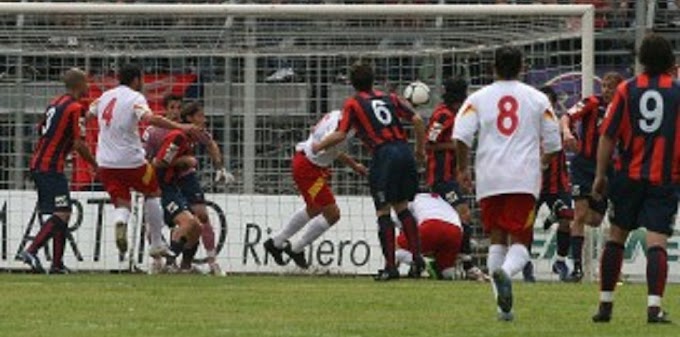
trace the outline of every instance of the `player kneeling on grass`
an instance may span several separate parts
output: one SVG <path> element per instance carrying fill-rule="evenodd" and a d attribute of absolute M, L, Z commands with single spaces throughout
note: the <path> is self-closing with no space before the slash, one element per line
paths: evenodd
<path fill-rule="evenodd" d="M 170 250 L 176 255 L 182 254 L 181 269 L 186 271 L 192 269 L 192 262 L 198 248 L 199 239 L 201 232 L 201 227 L 199 221 L 190 210 L 188 201 L 183 193 L 179 184 L 181 173 L 196 166 L 198 161 L 193 157 L 194 138 L 176 130 L 167 134 L 159 151 L 154 158 L 153 163 L 157 170 L 158 179 L 162 194 L 161 202 L 166 214 L 169 214 L 176 228 L 172 232 Z M 184 120 L 190 119 L 183 115 Z"/>
<path fill-rule="evenodd" d="M 463 235 L 460 217 L 454 208 L 437 194 L 431 193 L 420 193 L 415 196 L 414 201 L 409 203 L 408 207 L 417 222 L 421 243 L 422 256 L 433 258 L 435 263 L 428 265 L 427 269 L 431 276 L 437 279 L 454 279 L 456 259 L 461 249 Z M 408 250 L 408 240 L 403 232 L 397 238 L 397 248 L 396 257 L 398 262 L 411 265 L 414 256 Z"/>
<path fill-rule="evenodd" d="M 281 253 L 286 252 L 299 268 L 307 268 L 308 264 L 303 253 L 304 248 L 320 236 L 339 220 L 340 212 L 331 189 L 327 181 L 331 174 L 330 167 L 337 158 L 360 175 L 367 175 L 367 170 L 362 164 L 358 163 L 350 156 L 342 152 L 346 146 L 347 140 L 316 154 L 312 153 L 312 144 L 320 142 L 326 135 L 335 131 L 342 117 L 341 111 L 336 110 L 325 115 L 314 127 L 308 139 L 296 145 L 296 153 L 292 160 L 292 170 L 293 178 L 297 188 L 305 200 L 306 206 L 294 213 L 287 224 L 273 236 L 264 243 L 265 250 L 272 255 L 276 263 L 280 265 L 286 265 Z M 296 240 L 292 242 L 287 241 L 306 225 L 308 229 Z"/>

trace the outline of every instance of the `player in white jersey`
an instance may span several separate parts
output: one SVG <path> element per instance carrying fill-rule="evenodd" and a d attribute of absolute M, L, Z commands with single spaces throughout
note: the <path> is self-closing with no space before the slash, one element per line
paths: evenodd
<path fill-rule="evenodd" d="M 350 156 L 343 152 L 346 147 L 347 139 L 341 143 L 316 154 L 312 153 L 312 144 L 320 142 L 327 135 L 335 131 L 342 117 L 342 112 L 337 109 L 325 115 L 314 127 L 308 139 L 296 145 L 296 152 L 292 160 L 292 169 L 293 179 L 299 192 L 305 200 L 306 206 L 296 211 L 282 228 L 264 243 L 265 250 L 272 255 L 278 265 L 286 264 L 281 253 L 286 252 L 300 268 L 307 268 L 308 264 L 303 253 L 304 248 L 320 236 L 339 220 L 340 212 L 329 184 L 327 180 L 331 174 L 330 167 L 334 161 L 338 159 L 357 173 L 364 176 L 368 173 L 366 167 L 356 161 Z M 288 240 L 305 226 L 308 228 L 297 240 L 290 242 Z"/>
<path fill-rule="evenodd" d="M 130 190 L 133 189 L 143 194 L 146 198 L 144 206 L 145 217 L 149 223 L 162 227 L 163 223 L 163 215 L 160 202 L 160 191 L 153 167 L 146 160 L 139 133 L 139 123 L 143 122 L 164 128 L 179 129 L 192 134 L 201 131 L 191 124 L 180 124 L 154 114 L 150 109 L 145 98 L 141 92 L 143 83 L 141 70 L 137 65 L 127 64 L 120 71 L 120 85 L 103 93 L 99 99 L 92 103 L 89 113 L 98 117 L 99 133 L 96 158 L 99 169 L 99 176 L 114 205 L 114 220 L 116 231 L 116 243 L 121 254 L 127 251 L 127 227 L 131 206 L 131 197 Z"/>
<path fill-rule="evenodd" d="M 417 221 L 421 244 L 421 251 L 423 255 L 434 259 L 434 263 L 428 267 L 428 272 L 437 279 L 453 279 L 455 275 L 455 268 L 456 260 L 461 248 L 463 233 L 458 212 L 445 200 L 436 193 L 418 193 L 408 207 Z M 408 240 L 403 230 L 397 238 L 397 248 L 396 257 L 398 262 L 411 265 L 414 256 L 408 250 Z M 399 220 L 393 215 L 395 223 L 400 224 Z"/>
<path fill-rule="evenodd" d="M 494 290 L 496 294 L 500 320 L 512 320 L 512 288 L 510 278 L 521 271 L 530 258 L 527 247 L 531 244 L 535 203 L 541 187 L 542 169 L 561 148 L 561 142 L 558 123 L 549 101 L 545 94 L 517 80 L 522 67 L 522 55 L 519 49 L 512 47 L 503 47 L 496 51 L 494 66 L 497 78 L 495 82 L 470 95 L 461 107 L 455 122 L 453 137 L 457 142 L 456 151 L 459 167 L 459 180 L 464 186 L 471 187 L 468 153 L 478 132 L 478 139 L 475 161 L 476 197 L 480 203 L 482 223 L 491 240 L 487 262 L 489 270 L 492 274 Z"/>

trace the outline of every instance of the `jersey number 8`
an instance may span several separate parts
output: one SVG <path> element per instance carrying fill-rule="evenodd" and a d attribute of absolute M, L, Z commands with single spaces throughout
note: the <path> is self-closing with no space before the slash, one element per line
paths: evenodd
<path fill-rule="evenodd" d="M 519 123 L 519 118 L 517 113 L 518 107 L 518 103 L 516 99 L 512 96 L 504 96 L 498 101 L 498 105 L 497 105 L 499 112 L 496 123 L 498 129 L 500 133 L 506 136 L 512 135 L 517 128 Z"/>

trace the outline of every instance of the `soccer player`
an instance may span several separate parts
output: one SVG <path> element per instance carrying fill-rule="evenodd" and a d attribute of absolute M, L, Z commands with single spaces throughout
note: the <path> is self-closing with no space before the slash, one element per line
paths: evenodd
<path fill-rule="evenodd" d="M 572 193 L 574 200 L 574 217 L 571 227 L 571 251 L 574 268 L 569 278 L 571 282 L 578 282 L 583 278 L 582 263 L 582 256 L 584 240 L 584 225 L 596 227 L 600 225 L 607 208 L 607 199 L 596 201 L 590 195 L 595 174 L 596 158 L 596 152 L 599 136 L 599 128 L 617 86 L 623 79 L 621 75 L 612 71 L 603 76 L 602 87 L 602 95 L 595 95 L 585 98 L 570 109 L 561 118 L 562 133 L 565 150 L 577 152 L 575 156 L 571 161 L 570 169 L 571 173 Z M 580 121 L 580 131 L 577 138 L 571 131 L 576 121 Z"/>
<path fill-rule="evenodd" d="M 175 228 L 172 235 L 176 243 L 183 237 L 187 238 L 182 253 L 181 270 L 188 271 L 192 270 L 192 262 L 198 248 L 201 226 L 197 215 L 191 212 L 191 208 L 198 208 L 197 204 L 205 207 L 205 198 L 195 175 L 195 168 L 197 164 L 193 149 L 194 145 L 201 137 L 210 138 L 204 133 L 189 135 L 179 130 L 173 130 L 166 134 L 160 147 L 153 160 L 153 165 L 157 168 L 159 184 L 162 191 L 162 205 L 172 221 Z M 205 115 L 201 106 L 197 103 L 192 103 L 183 108 L 181 115 L 182 121 L 202 128 L 205 124 Z M 185 180 L 192 175 L 196 183 Z M 206 139 L 199 142 L 205 143 Z M 191 197 L 192 203 L 188 202 Z"/>
<path fill-rule="evenodd" d="M 176 182 L 189 205 L 191 211 L 201 223 L 201 234 L 203 243 L 207 256 L 207 260 L 211 273 L 215 275 L 222 275 L 221 269 L 216 260 L 215 233 L 209 218 L 204 194 L 194 168 L 190 168 L 180 173 Z M 182 109 L 181 104 L 182 96 L 170 95 L 165 98 L 166 117 L 175 121 L 179 121 L 181 115 L 187 115 L 189 122 L 204 130 L 206 126 L 206 120 L 203 108 L 200 104 L 193 102 L 188 104 Z M 194 140 L 204 146 L 212 160 L 216 169 L 215 176 L 215 183 L 229 184 L 235 181 L 234 176 L 226 170 L 223 163 L 223 157 L 216 143 L 208 132 L 204 131 L 202 135 Z M 143 137 L 147 158 L 152 158 L 156 156 L 165 138 L 170 131 L 166 129 L 151 126 L 145 130 Z M 153 245 L 153 240 L 162 240 L 161 232 L 163 228 L 153 228 L 149 226 L 149 235 Z M 151 267 L 158 269 L 160 265 L 157 257 Z"/>
<path fill-rule="evenodd" d="M 418 227 L 421 243 L 422 255 L 434 258 L 433 274 L 436 279 L 454 279 L 456 258 L 461 248 L 463 235 L 459 216 L 457 211 L 445 200 L 436 193 L 418 193 L 408 207 L 418 223 Z M 396 253 L 397 260 L 401 263 L 412 264 L 413 256 L 408 250 L 408 240 L 402 231 L 397 238 L 398 249 Z"/>
<path fill-rule="evenodd" d="M 41 219 L 42 227 L 28 248 L 19 254 L 19 258 L 25 263 L 29 265 L 34 272 L 40 273 L 44 272 L 42 265 L 37 255 L 37 251 L 46 244 L 49 239 L 53 238 L 52 264 L 49 271 L 50 274 L 69 273 L 68 269 L 63 265 L 63 257 L 66 240 L 67 228 L 71 213 L 71 204 L 67 179 L 63 172 L 66 158 L 74 149 L 91 165 L 96 169 L 97 163 L 82 139 L 84 116 L 84 107 L 77 101 L 88 92 L 87 77 L 82 70 L 74 68 L 69 70 L 64 75 L 63 80 L 66 89 L 66 93 L 54 99 L 47 108 L 43 119 L 39 126 L 40 138 L 33 154 L 30 164 L 31 175 L 35 182 L 38 194 L 38 209 Z M 46 221 L 42 221 L 43 217 L 47 217 Z"/>
<path fill-rule="evenodd" d="M 668 267 L 666 247 L 668 238 L 673 232 L 673 227 L 678 205 L 677 187 L 680 182 L 680 144 L 678 135 L 680 122 L 680 83 L 670 75 L 676 61 L 671 44 L 660 35 L 651 34 L 644 38 L 638 54 L 639 60 L 644 69 L 643 73 L 619 85 L 601 127 L 602 135 L 599 140 L 596 171 L 592 192 L 595 199 L 602 199 L 607 187 L 607 173 L 614 148 L 618 149 L 619 155 L 609 186 L 608 196 L 612 204 L 612 210 L 609 215 L 611 224 L 608 240 L 601 255 L 600 276 L 600 302 L 598 312 L 592 318 L 594 322 L 607 322 L 611 320 L 613 305 L 613 293 L 621 271 L 625 243 L 630 232 L 640 227 L 646 228 L 648 302 L 647 323 L 671 323 L 661 306 L 667 277 Z"/>
<path fill-rule="evenodd" d="M 333 193 L 327 180 L 331 175 L 330 167 L 337 158 L 360 175 L 367 175 L 367 169 L 344 152 L 348 138 L 336 145 L 316 154 L 312 152 L 312 145 L 322 141 L 324 136 L 335 131 L 342 117 L 342 111 L 334 110 L 326 115 L 316 124 L 307 140 L 298 144 L 292 160 L 292 175 L 297 188 L 305 202 L 305 206 L 294 213 L 286 224 L 276 233 L 263 244 L 265 248 L 273 257 L 277 264 L 284 265 L 283 252 L 290 256 L 297 266 L 301 268 L 307 268 L 308 264 L 304 256 L 304 248 L 324 233 L 340 219 L 340 211 L 335 201 Z M 290 238 L 304 227 L 307 227 L 305 231 L 296 241 L 288 242 Z"/>
<path fill-rule="evenodd" d="M 379 271 L 374 280 L 382 281 L 399 279 L 395 258 L 395 229 L 390 214 L 392 208 L 397 214 L 409 243 L 409 250 L 414 256 L 414 265 L 408 275 L 418 278 L 424 269 L 424 262 L 420 253 L 417 224 L 407 206 L 409 201 L 413 199 L 418 186 L 417 165 L 412 152 L 407 142 L 407 135 L 400 121 L 401 118 L 411 121 L 414 127 L 416 142 L 416 156 L 421 163 L 425 161 L 424 126 L 422 118 L 404 101 L 393 94 L 386 94 L 373 88 L 374 74 L 372 67 L 367 64 L 358 62 L 350 68 L 350 81 L 356 91 L 355 95 L 346 100 L 343 109 L 343 115 L 337 130 L 327 136 L 320 142 L 313 145 L 313 153 L 317 153 L 341 142 L 346 138 L 350 129 L 354 129 L 363 143 L 373 153 L 369 173 L 369 184 L 378 219 L 379 237 L 385 261 L 385 268 Z"/>
<path fill-rule="evenodd" d="M 90 114 L 97 116 L 100 129 L 96 156 L 100 178 L 114 205 L 114 218 L 116 243 L 121 255 L 127 250 L 127 223 L 130 215 L 131 203 L 131 188 L 145 195 L 144 211 L 146 220 L 153 227 L 161 227 L 163 223 L 163 214 L 160 202 L 160 192 L 154 169 L 145 159 L 145 154 L 139 135 L 139 123 L 144 122 L 155 126 L 172 129 L 177 129 L 193 134 L 201 132 L 198 128 L 189 124 L 180 124 L 153 113 L 149 108 L 146 100 L 141 91 L 143 86 L 141 69 L 137 65 L 127 64 L 120 69 L 120 85 L 103 93 L 101 97 L 90 106 Z M 176 241 L 171 242 L 171 247 L 177 255 L 181 250 L 187 239 L 178 237 Z"/>
<path fill-rule="evenodd" d="M 541 167 L 549 164 L 551 157 L 561 149 L 559 127 L 548 98 L 541 92 L 517 80 L 522 67 L 523 58 L 519 48 L 505 46 L 496 51 L 494 66 L 497 80 L 469 96 L 462 106 L 456 118 L 453 137 L 457 141 L 456 152 L 460 183 L 465 187 L 471 187 L 469 167 L 469 153 L 477 133 L 479 133 L 475 160 L 476 196 L 480 203 L 482 224 L 489 234 L 491 243 L 487 261 L 488 268 L 491 273 L 499 311 L 499 319 L 512 321 L 512 290 L 511 277 L 521 271 L 530 258 L 528 248 L 531 243 L 535 203 L 540 189 Z"/>
<path fill-rule="evenodd" d="M 455 144 L 451 138 L 456 114 L 460 106 L 467 97 L 468 84 L 465 80 L 458 78 L 448 78 L 443 84 L 442 103 L 436 108 L 431 117 L 426 130 L 427 141 L 426 145 L 427 157 L 427 171 L 426 182 L 431 191 L 437 193 L 454 207 L 462 220 L 463 236 L 461 251 L 461 260 L 468 279 L 480 281 L 488 281 L 488 276 L 472 263 L 471 237 L 472 231 L 470 209 L 462 193 L 459 185 L 456 181 L 456 171 Z"/>
<path fill-rule="evenodd" d="M 567 169 L 566 156 L 563 149 L 556 154 L 547 166 L 543 168 L 542 186 L 536 208 L 537 211 L 544 203 L 550 210 L 550 214 L 546 219 L 544 223 L 544 230 L 549 229 L 554 223 L 558 223 L 556 234 L 557 252 L 556 259 L 552 266 L 552 271 L 559 275 L 560 281 L 567 281 L 569 278 L 569 269 L 566 263 L 566 258 L 569 252 L 570 244 L 570 223 L 573 218 L 571 191 L 569 178 Z M 539 88 L 549 99 L 554 110 L 557 110 L 557 93 L 549 86 Z M 533 267 L 530 261 L 523 271 L 526 281 L 528 273 L 533 276 L 533 272 L 528 272 L 529 267 Z"/>

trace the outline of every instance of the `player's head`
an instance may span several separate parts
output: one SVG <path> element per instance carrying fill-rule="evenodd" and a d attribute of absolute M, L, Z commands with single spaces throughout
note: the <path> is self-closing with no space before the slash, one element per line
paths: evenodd
<path fill-rule="evenodd" d="M 368 91 L 372 89 L 374 80 L 374 73 L 372 68 L 369 64 L 364 62 L 358 61 L 351 66 L 349 75 L 352 86 L 358 91 Z"/>
<path fill-rule="evenodd" d="M 446 105 L 450 106 L 456 104 L 460 104 L 465 101 L 467 97 L 468 83 L 464 79 L 457 77 L 450 77 L 443 82 L 443 90 L 442 99 Z"/>
<path fill-rule="evenodd" d="M 165 117 L 172 120 L 179 120 L 180 118 L 182 108 L 183 98 L 181 95 L 173 94 L 169 94 L 164 97 L 163 101 L 163 105 L 165 110 Z"/>
<path fill-rule="evenodd" d="M 494 69 L 498 78 L 502 80 L 510 80 L 518 78 L 522 68 L 523 58 L 522 53 L 518 48 L 511 46 L 503 46 L 495 52 Z"/>
<path fill-rule="evenodd" d="M 76 68 L 71 68 L 64 73 L 63 80 L 66 90 L 77 99 L 86 94 L 89 90 L 87 82 L 87 76 L 83 70 Z"/>
<path fill-rule="evenodd" d="M 558 99 L 558 96 L 554 89 L 550 86 L 544 86 L 539 89 L 539 90 L 545 94 L 548 98 L 553 108 L 556 108 Z"/>
<path fill-rule="evenodd" d="M 182 109 L 181 114 L 181 118 L 183 122 L 193 124 L 201 128 L 204 128 L 206 124 L 206 118 L 203 107 L 202 105 L 196 102 L 192 102 L 185 105 Z"/>
<path fill-rule="evenodd" d="M 610 102 L 613 98 L 616 89 L 621 82 L 624 81 L 624 77 L 620 74 L 616 72 L 609 72 L 604 75 L 601 86 L 602 93 L 602 97 L 605 102 Z"/>
<path fill-rule="evenodd" d="M 644 71 L 651 76 L 656 76 L 670 71 L 675 66 L 675 59 L 670 42 L 660 35 L 656 34 L 649 34 L 644 38 L 640 47 L 638 57 L 640 64 L 644 67 Z"/>
<path fill-rule="evenodd" d="M 124 65 L 120 70 L 119 77 L 119 81 L 121 85 L 125 85 L 136 91 L 141 91 L 143 83 L 142 76 L 142 72 L 141 67 L 133 63 L 129 63 Z"/>

